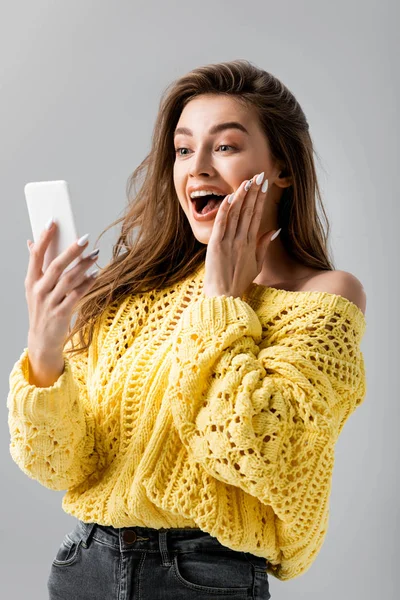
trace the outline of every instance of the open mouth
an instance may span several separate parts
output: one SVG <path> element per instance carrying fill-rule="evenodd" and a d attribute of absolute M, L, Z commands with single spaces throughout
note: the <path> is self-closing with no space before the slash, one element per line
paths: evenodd
<path fill-rule="evenodd" d="M 226 195 L 209 194 L 209 195 L 199 197 L 191 198 L 191 202 L 194 204 L 194 208 L 196 213 L 204 215 L 213 210 L 221 204 Z"/>

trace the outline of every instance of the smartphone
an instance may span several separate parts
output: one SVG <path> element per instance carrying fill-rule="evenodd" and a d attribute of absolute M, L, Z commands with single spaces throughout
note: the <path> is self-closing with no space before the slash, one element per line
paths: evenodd
<path fill-rule="evenodd" d="M 47 221 L 52 217 L 57 225 L 57 229 L 45 253 L 42 271 L 45 272 L 51 261 L 78 239 L 75 221 L 72 209 L 68 183 L 64 180 L 51 181 L 31 182 L 25 185 L 24 190 L 33 236 L 34 243 L 39 239 Z M 81 261 L 81 257 L 78 257 L 68 265 L 61 275 L 63 275 Z"/>

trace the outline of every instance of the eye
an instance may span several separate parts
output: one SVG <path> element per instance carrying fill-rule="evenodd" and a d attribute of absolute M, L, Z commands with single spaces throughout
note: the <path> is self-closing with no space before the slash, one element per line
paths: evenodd
<path fill-rule="evenodd" d="M 185 155 L 179 154 L 180 150 L 187 150 L 187 148 L 182 147 L 180 148 L 175 149 L 175 153 L 179 155 L 179 156 L 183 156 Z M 235 149 L 236 148 L 230 145 L 221 145 L 217 147 L 219 148 L 224 147 L 233 149 L 234 151 Z"/>
<path fill-rule="evenodd" d="M 187 148 L 177 148 L 175 151 L 176 154 L 179 154 L 180 157 L 181 156 L 183 155 L 178 153 L 180 152 L 178 151 L 182 150 L 187 150 Z"/>

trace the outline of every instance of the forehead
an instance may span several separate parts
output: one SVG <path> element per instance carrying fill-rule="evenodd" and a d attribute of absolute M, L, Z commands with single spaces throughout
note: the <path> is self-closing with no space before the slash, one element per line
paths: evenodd
<path fill-rule="evenodd" d="M 257 119 L 254 111 L 240 103 L 235 98 L 222 95 L 218 95 L 204 94 L 189 101 L 182 111 L 178 121 L 177 126 L 189 127 L 194 133 L 207 131 L 212 125 L 226 121 L 238 121 L 251 133 L 257 126 Z"/>

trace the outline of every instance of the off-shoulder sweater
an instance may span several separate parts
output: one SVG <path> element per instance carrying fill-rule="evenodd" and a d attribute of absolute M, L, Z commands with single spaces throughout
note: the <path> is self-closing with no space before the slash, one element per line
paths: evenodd
<path fill-rule="evenodd" d="M 252 283 L 242 297 L 224 296 L 207 297 L 203 292 L 204 262 L 191 276 L 169 287 L 127 296 L 108 307 L 97 320 L 92 341 L 86 353 L 73 355 L 64 353 L 65 369 L 53 386 L 42 388 L 30 384 L 27 347 L 11 370 L 7 402 L 11 457 L 25 474 L 51 490 L 67 490 L 61 503 L 65 512 L 82 520 L 116 527 L 201 528 L 232 549 L 266 558 L 266 571 L 282 581 L 304 574 L 316 559 L 327 533 L 335 444 L 345 422 L 364 399 L 366 391 L 364 360 L 360 345 L 367 323 L 360 308 L 342 296 L 326 292 L 281 290 Z"/>

